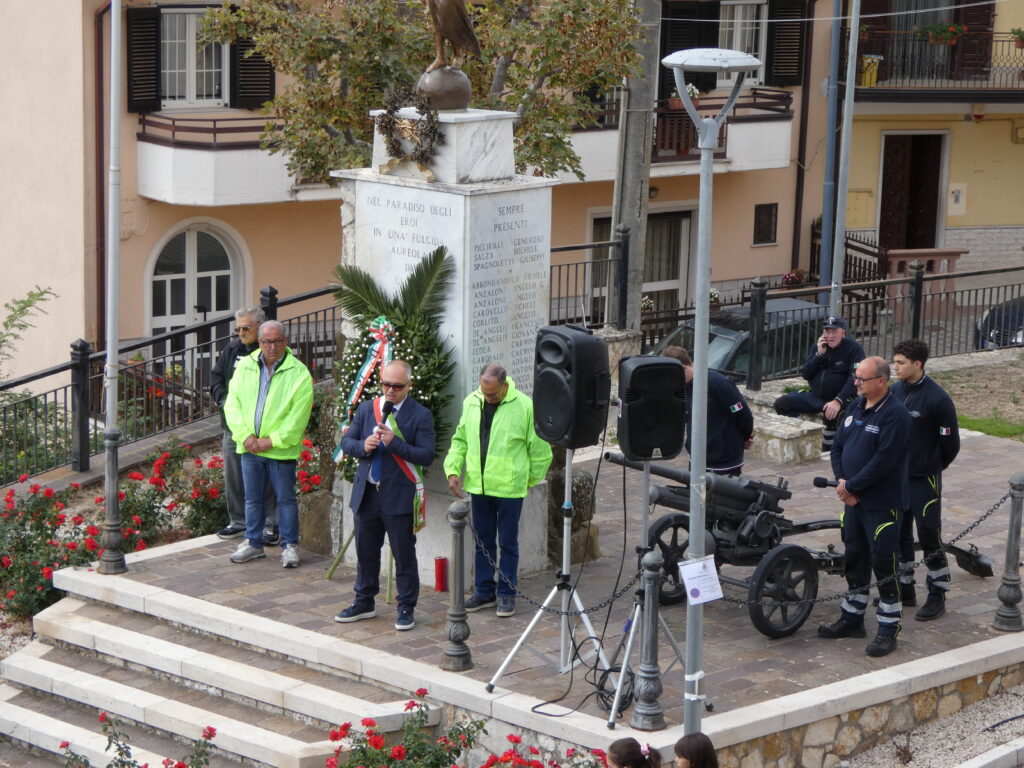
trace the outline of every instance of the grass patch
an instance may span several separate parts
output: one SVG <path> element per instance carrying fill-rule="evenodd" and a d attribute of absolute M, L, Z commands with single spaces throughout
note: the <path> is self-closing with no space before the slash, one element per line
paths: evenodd
<path fill-rule="evenodd" d="M 980 432 L 994 436 L 1005 438 L 1012 438 L 1024 441 L 1024 423 L 1008 422 L 998 417 L 993 417 L 974 418 L 960 415 L 957 420 L 962 428 Z"/>

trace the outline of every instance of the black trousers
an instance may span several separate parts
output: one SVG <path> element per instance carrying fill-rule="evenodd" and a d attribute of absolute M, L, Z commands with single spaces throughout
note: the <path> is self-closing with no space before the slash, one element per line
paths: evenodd
<path fill-rule="evenodd" d="M 370 607 L 379 591 L 379 583 L 381 552 L 386 534 L 394 557 L 398 607 L 412 609 L 416 607 L 420 585 L 415 545 L 416 539 L 413 529 L 413 514 L 382 514 L 379 494 L 375 486 L 368 483 L 358 510 L 354 516 L 354 523 L 357 560 L 357 573 L 355 586 L 356 602 Z"/>

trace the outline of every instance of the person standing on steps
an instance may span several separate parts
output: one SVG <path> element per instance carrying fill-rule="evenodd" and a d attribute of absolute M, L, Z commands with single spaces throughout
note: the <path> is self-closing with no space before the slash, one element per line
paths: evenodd
<path fill-rule="evenodd" d="M 901 341 L 893 350 L 893 369 L 898 380 L 889 390 L 908 409 L 913 421 L 909 447 L 909 467 L 910 512 L 903 517 L 900 539 L 901 591 L 903 606 L 917 604 L 912 566 L 915 561 L 914 532 L 915 524 L 927 571 L 926 579 L 927 599 L 914 617 L 919 621 L 931 621 L 945 613 L 945 598 L 950 586 L 950 572 L 948 559 L 941 540 L 941 502 L 942 472 L 956 459 L 960 446 L 956 408 L 950 396 L 924 370 L 930 352 L 927 344 L 919 339 Z"/>

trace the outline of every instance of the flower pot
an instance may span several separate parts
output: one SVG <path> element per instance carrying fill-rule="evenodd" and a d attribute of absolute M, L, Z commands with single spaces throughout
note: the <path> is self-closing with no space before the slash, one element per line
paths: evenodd
<path fill-rule="evenodd" d="M 1024 39 L 1018 38 L 1017 37 L 1014 41 L 1015 48 L 1020 49 L 1024 49 Z"/>
<path fill-rule="evenodd" d="M 683 110 L 685 109 L 682 98 L 677 97 L 671 97 L 667 100 L 669 109 L 676 110 Z"/>
<path fill-rule="evenodd" d="M 936 45 L 955 45 L 958 40 L 958 36 L 954 36 L 947 38 L 940 38 L 929 33 L 929 43 Z"/>

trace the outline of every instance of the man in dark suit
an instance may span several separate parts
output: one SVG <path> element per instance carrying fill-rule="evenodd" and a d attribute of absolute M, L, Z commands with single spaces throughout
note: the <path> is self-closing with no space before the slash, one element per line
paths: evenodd
<path fill-rule="evenodd" d="M 386 365 L 381 372 L 382 396 L 360 404 L 353 420 L 342 439 L 343 453 L 359 458 L 359 463 L 350 502 L 353 511 L 357 559 L 357 572 L 354 603 L 336 615 L 335 620 L 344 623 L 375 617 L 374 599 L 379 591 L 380 554 L 386 532 L 395 563 L 398 608 L 395 628 L 402 631 L 414 628 L 414 610 L 418 599 L 419 581 L 415 544 L 416 518 L 422 514 L 422 467 L 430 465 L 435 454 L 435 435 L 431 413 L 409 395 L 412 370 L 407 362 L 395 360 Z"/>

